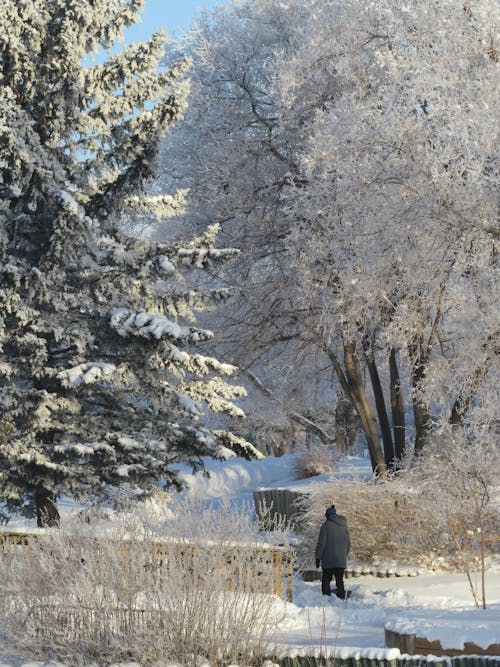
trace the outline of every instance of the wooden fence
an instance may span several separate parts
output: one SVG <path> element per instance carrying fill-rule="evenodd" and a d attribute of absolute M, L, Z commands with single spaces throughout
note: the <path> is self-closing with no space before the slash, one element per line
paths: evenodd
<path fill-rule="evenodd" d="M 164 540 L 145 543 L 145 548 L 149 551 L 147 567 L 168 569 L 169 561 L 189 563 L 193 563 L 205 554 L 212 554 L 216 549 L 216 556 L 219 560 L 220 574 L 226 582 L 229 590 L 241 589 L 272 593 L 292 601 L 293 551 L 287 547 L 262 544 L 225 544 L 195 543 L 184 540 Z M 32 546 L 42 537 L 46 540 L 51 534 L 46 530 L 42 532 L 26 532 L 0 531 L 0 549 L 21 549 L 33 552 Z M 103 537 L 107 544 L 112 544 L 125 560 L 124 567 L 125 572 L 130 566 L 129 557 L 133 542 L 125 540 L 111 540 Z M 100 550 L 98 539 L 73 537 L 66 534 L 64 538 L 70 547 L 79 548 L 84 553 L 86 547 L 92 546 Z M 253 580 L 249 582 L 248 571 L 257 573 Z"/>
<path fill-rule="evenodd" d="M 287 489 L 259 489 L 253 492 L 254 503 L 257 517 L 267 528 L 271 529 L 277 525 L 284 525 L 284 527 L 300 530 L 302 511 L 301 505 L 307 494 Z"/>
<path fill-rule="evenodd" d="M 399 648 L 402 653 L 413 655 L 422 655 L 431 654 L 437 656 L 468 656 L 472 655 L 491 656 L 500 656 L 500 643 L 492 644 L 485 648 L 479 646 L 472 642 L 464 642 L 464 649 L 452 648 L 443 648 L 439 640 L 430 641 L 415 634 L 409 634 L 401 633 L 385 628 L 385 643 L 388 648 Z"/>

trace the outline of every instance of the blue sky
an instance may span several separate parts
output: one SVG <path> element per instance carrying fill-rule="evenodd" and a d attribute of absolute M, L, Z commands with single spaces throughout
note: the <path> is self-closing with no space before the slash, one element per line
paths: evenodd
<path fill-rule="evenodd" d="M 180 35 L 189 28 L 191 23 L 200 10 L 207 9 L 220 4 L 224 4 L 224 0 L 146 0 L 144 12 L 140 14 L 141 22 L 132 26 L 124 32 L 124 37 L 127 44 L 138 41 L 147 41 L 155 31 L 165 27 L 169 38 Z M 82 62 L 89 66 L 102 62 L 106 59 L 106 55 L 101 49 L 97 55 L 90 56 Z M 116 42 L 110 53 L 115 54 L 121 51 L 123 46 Z"/>
<path fill-rule="evenodd" d="M 169 37 L 179 33 L 189 28 L 190 23 L 195 16 L 198 10 L 212 7 L 216 4 L 221 4 L 222 0 L 146 0 L 145 10 L 141 15 L 142 23 L 132 27 L 126 32 L 125 36 L 126 42 L 139 41 L 143 41 L 149 38 L 153 32 L 162 27 L 166 27 Z"/>

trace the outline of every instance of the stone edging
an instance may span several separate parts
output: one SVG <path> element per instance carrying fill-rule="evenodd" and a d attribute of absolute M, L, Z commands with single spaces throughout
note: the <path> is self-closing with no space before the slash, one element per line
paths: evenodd
<path fill-rule="evenodd" d="M 419 575 L 418 570 L 399 571 L 392 568 L 381 568 L 357 567 L 345 569 L 344 576 L 346 579 L 363 577 L 364 576 L 371 576 L 379 578 L 390 578 L 395 577 L 399 578 L 404 577 L 414 577 Z M 302 579 L 308 582 L 321 580 L 321 569 L 306 569 L 302 571 Z"/>
<path fill-rule="evenodd" d="M 408 655 L 404 654 L 395 659 L 351 658 L 297 656 L 271 660 L 265 663 L 266 667 L 500 667 L 500 656 L 444 656 L 440 657 L 420 655 Z"/>

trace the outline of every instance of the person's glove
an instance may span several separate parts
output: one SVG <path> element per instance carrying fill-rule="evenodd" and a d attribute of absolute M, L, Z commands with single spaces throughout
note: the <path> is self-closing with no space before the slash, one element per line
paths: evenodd
<path fill-rule="evenodd" d="M 320 559 L 316 559 L 316 568 L 319 568 L 320 566 Z"/>

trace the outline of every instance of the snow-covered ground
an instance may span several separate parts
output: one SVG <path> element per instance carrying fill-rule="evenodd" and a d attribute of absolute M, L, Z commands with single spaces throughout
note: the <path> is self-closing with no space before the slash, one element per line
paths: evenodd
<path fill-rule="evenodd" d="M 430 640 L 439 640 L 444 648 L 463 648 L 464 642 L 472 642 L 484 647 L 500 642 L 500 572 L 488 575 L 489 607 L 485 610 L 474 608 L 465 576 L 448 574 L 427 574 L 416 577 L 406 577 L 382 579 L 370 576 L 347 580 L 347 588 L 352 590 L 352 597 L 345 602 L 333 597 L 329 599 L 321 595 L 319 582 L 311 583 L 300 582 L 295 588 L 293 604 L 288 605 L 287 614 L 278 639 L 281 646 L 286 646 L 288 654 L 309 654 L 311 649 L 321 646 L 329 647 L 339 654 L 354 655 L 357 649 L 372 649 L 378 655 L 387 657 L 387 652 L 383 651 L 385 639 L 384 629 L 386 625 L 399 632 L 415 633 Z"/>
<path fill-rule="evenodd" d="M 331 478 L 330 473 L 312 478 L 296 480 L 294 476 L 294 468 L 296 464 L 296 455 L 288 454 L 280 457 L 268 457 L 264 459 L 248 461 L 240 458 L 231 458 L 226 461 L 206 460 L 206 467 L 209 473 L 209 477 L 199 475 L 193 476 L 187 466 L 179 466 L 183 480 L 189 485 L 189 493 L 214 501 L 222 499 L 229 499 L 235 502 L 252 502 L 253 491 L 260 488 L 271 489 L 286 488 L 292 490 L 305 490 L 312 485 L 328 482 Z M 335 477 L 343 477 L 370 478 L 372 474 L 370 465 L 368 460 L 360 457 L 349 457 L 340 465 Z"/>
<path fill-rule="evenodd" d="M 328 647 L 353 656 L 358 649 L 373 649 L 379 656 L 385 645 L 385 625 L 399 632 L 415 633 L 430 640 L 440 640 L 444 648 L 463 648 L 464 642 L 473 642 L 483 647 L 500 642 L 500 559 L 491 562 L 486 583 L 488 608 L 484 610 L 475 607 L 465 575 L 455 574 L 422 573 L 415 577 L 401 577 L 381 578 L 369 576 L 346 580 L 347 588 L 352 590 L 352 597 L 346 602 L 321 595 L 320 582 L 307 583 L 299 580 L 294 584 L 293 603 L 287 605 L 285 617 L 277 640 L 284 653 L 294 655 L 311 654 Z M 332 478 L 329 474 L 305 480 L 294 480 L 293 473 L 295 458 L 293 454 L 277 458 L 270 458 L 260 461 L 247 461 L 237 458 L 224 462 L 216 461 L 206 462 L 211 477 L 193 476 L 186 469 L 183 476 L 189 487 L 189 493 L 197 494 L 211 502 L 224 498 L 237 502 L 250 502 L 255 488 L 306 490 L 309 486 L 328 482 Z M 367 459 L 349 457 L 333 476 L 369 478 L 372 470 Z M 480 589 L 477 573 L 475 584 Z M 341 510 L 348 515 L 348 506 Z"/>
<path fill-rule="evenodd" d="M 491 561 L 486 584 L 488 608 L 484 610 L 475 608 L 465 575 L 436 573 L 422 573 L 417 576 L 381 578 L 372 576 L 363 576 L 346 580 L 347 588 L 352 591 L 352 597 L 345 602 L 321 595 L 320 582 L 309 583 L 299 580 L 294 583 L 293 602 L 285 603 L 276 599 L 277 612 L 284 615 L 276 641 L 279 652 L 285 655 L 317 655 L 321 652 L 340 656 L 360 656 L 389 659 L 400 656 L 398 649 L 385 649 L 385 625 L 397 631 L 417 634 L 430 640 L 440 640 L 444 648 L 462 648 L 465 642 L 472 642 L 483 647 L 500 642 L 500 557 Z M 292 454 L 278 458 L 268 458 L 261 461 L 248 461 L 236 458 L 225 461 L 206 461 L 210 477 L 192 476 L 186 467 L 180 469 L 189 489 L 183 493 L 198 495 L 213 504 L 223 500 L 251 504 L 253 491 L 257 488 L 275 488 L 304 489 L 313 484 L 329 482 L 329 475 L 303 480 L 294 480 L 293 473 L 295 459 Z M 364 477 L 371 475 L 368 462 L 360 458 L 349 458 L 334 475 Z M 29 663 L 30 667 L 39 667 L 42 663 Z M 347 505 L 342 511 L 349 514 Z"/>

